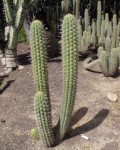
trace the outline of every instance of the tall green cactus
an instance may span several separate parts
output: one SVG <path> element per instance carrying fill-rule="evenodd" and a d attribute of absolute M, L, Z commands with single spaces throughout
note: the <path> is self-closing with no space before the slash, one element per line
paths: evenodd
<path fill-rule="evenodd" d="M 44 28 L 42 22 L 41 22 L 37 20 L 33 21 L 31 25 L 30 32 L 31 37 L 30 40 L 31 46 L 32 62 L 33 68 L 33 72 L 36 88 L 37 93 L 35 99 L 36 99 L 35 102 L 38 124 L 40 129 L 40 133 L 42 130 L 42 135 L 45 142 L 47 146 L 52 146 L 54 143 L 54 136 L 52 130 L 52 125 L 51 108 L 50 101 L 48 84 L 47 69 L 47 58 L 46 53 L 47 53 L 46 49 L 44 33 Z"/>
<path fill-rule="evenodd" d="M 71 116 L 73 109 L 75 97 L 76 91 L 77 70 L 78 57 L 78 53 L 77 30 L 77 25 L 76 20 L 74 16 L 70 14 L 69 14 L 64 17 L 62 25 L 62 36 L 61 40 L 62 48 L 62 52 L 63 70 L 63 98 L 61 103 L 60 120 L 60 133 L 59 138 L 62 140 L 66 132 L 69 127 Z"/>

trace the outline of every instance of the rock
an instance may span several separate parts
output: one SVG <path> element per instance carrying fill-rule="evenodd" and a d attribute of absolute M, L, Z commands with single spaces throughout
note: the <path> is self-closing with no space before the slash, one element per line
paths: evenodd
<path fill-rule="evenodd" d="M 117 94 L 116 94 L 109 92 L 107 94 L 108 101 L 109 100 L 113 102 L 116 102 L 118 99 Z"/>
<path fill-rule="evenodd" d="M 24 69 L 24 66 L 20 65 L 18 66 L 18 70 L 20 70 Z"/>

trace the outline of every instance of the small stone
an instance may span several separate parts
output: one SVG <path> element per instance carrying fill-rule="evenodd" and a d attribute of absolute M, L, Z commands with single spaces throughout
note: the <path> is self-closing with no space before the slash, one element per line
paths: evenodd
<path fill-rule="evenodd" d="M 20 65 L 18 66 L 18 70 L 20 70 L 24 69 L 24 66 Z"/>
<path fill-rule="evenodd" d="M 116 102 L 118 99 L 117 94 L 116 94 L 109 92 L 107 94 L 108 101 L 109 100 L 113 102 Z"/>
<path fill-rule="evenodd" d="M 90 139 L 85 135 L 82 134 L 80 135 L 83 139 L 88 140 Z"/>

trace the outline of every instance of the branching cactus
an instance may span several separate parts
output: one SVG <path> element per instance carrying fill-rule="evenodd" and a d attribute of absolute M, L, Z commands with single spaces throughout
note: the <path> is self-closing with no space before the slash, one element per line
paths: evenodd
<path fill-rule="evenodd" d="M 88 57 L 83 63 L 83 65 L 84 69 L 91 70 L 93 66 L 99 63 L 100 65 L 104 76 L 108 77 L 110 77 L 108 76 L 113 77 L 118 71 L 120 60 L 120 48 L 114 48 L 111 50 L 110 48 L 109 52 L 106 48 L 107 51 L 105 51 L 103 47 L 99 47 L 98 52 L 98 59 L 93 61 L 91 60 L 93 59 Z M 109 44 L 109 43 L 108 41 L 108 45 L 105 45 L 109 47 L 108 48 L 110 47 Z"/>
<path fill-rule="evenodd" d="M 78 46 L 77 37 L 78 39 L 77 30 L 77 25 L 76 20 L 74 16 L 70 14 L 69 14 L 64 17 L 62 25 L 62 36 L 61 40 L 62 50 L 63 71 L 63 97 L 61 106 L 60 117 L 60 129 L 59 134 L 60 132 L 59 138 L 62 139 L 63 139 L 64 136 L 68 128 L 69 128 L 71 116 L 73 109 L 76 92 L 77 73 L 78 55 Z"/>
<path fill-rule="evenodd" d="M 42 22 L 41 22 L 37 20 L 33 21 L 31 26 L 30 33 L 31 37 L 30 38 L 31 49 L 32 59 L 33 73 L 35 82 L 35 86 L 37 93 L 35 97 L 35 106 L 37 117 L 38 126 L 40 130 L 40 135 L 42 134 L 43 139 L 46 145 L 48 146 L 52 146 L 54 143 L 54 136 L 52 130 L 52 125 L 51 108 L 50 101 L 48 84 L 47 63 L 47 58 L 46 53 L 47 53 L 46 49 L 44 33 L 44 28 Z"/>
<path fill-rule="evenodd" d="M 10 73 L 13 69 L 13 68 L 17 68 L 18 64 L 17 59 L 17 46 L 18 36 L 19 32 L 22 27 L 24 21 L 25 13 L 26 9 L 32 4 L 38 1 L 36 0 L 7 0 L 3 0 L 5 15 L 6 21 L 9 27 L 8 41 L 7 46 L 5 50 L 5 57 L 3 54 L 3 56 L 5 60 L 5 64 L 2 64 L 6 67 L 6 71 L 1 73 L 0 72 L 0 76 L 6 75 Z"/>

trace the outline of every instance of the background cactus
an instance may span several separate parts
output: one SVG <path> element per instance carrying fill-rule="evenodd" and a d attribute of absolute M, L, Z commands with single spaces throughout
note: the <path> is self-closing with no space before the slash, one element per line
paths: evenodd
<path fill-rule="evenodd" d="M 109 77 L 109 76 L 113 77 L 118 71 L 120 59 L 119 58 L 120 48 L 114 48 L 111 50 L 110 48 L 109 52 L 107 48 L 106 50 L 108 51 L 105 51 L 103 47 L 99 47 L 98 52 L 98 59 L 93 61 L 92 60 L 91 56 L 90 58 L 88 57 L 83 63 L 83 68 L 89 70 L 95 65 L 99 63 L 100 63 L 102 71 L 104 76 Z"/>
<path fill-rule="evenodd" d="M 31 6 L 29 5 L 34 3 L 38 0 L 27 0 L 29 1 L 21 0 L 11 0 L 13 1 L 7 0 L 3 0 L 4 9 L 5 13 L 6 22 L 9 27 L 9 30 L 7 40 L 8 40 L 4 53 L 4 55 L 1 55 L 3 60 L 3 56 L 5 60 L 5 64 L 2 64 L 6 67 L 6 71 L 1 73 L 0 72 L 0 76 L 9 74 L 13 69 L 13 68 L 17 68 L 18 64 L 17 57 L 17 48 L 18 36 L 19 32 L 21 29 L 23 25 L 24 20 L 26 13 L 26 9 L 27 9 Z"/>

